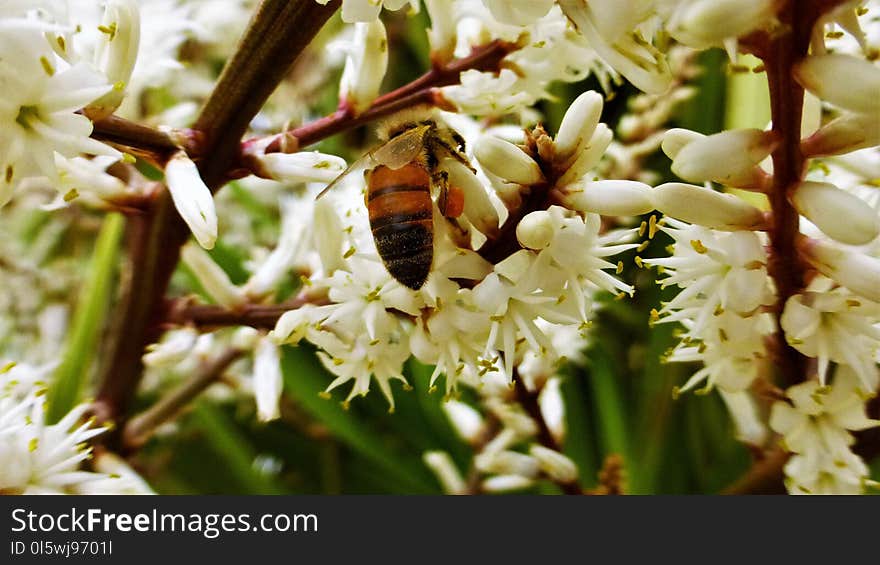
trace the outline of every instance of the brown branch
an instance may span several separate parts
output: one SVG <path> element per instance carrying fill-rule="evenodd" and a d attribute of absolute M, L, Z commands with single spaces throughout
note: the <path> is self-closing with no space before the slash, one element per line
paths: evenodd
<path fill-rule="evenodd" d="M 174 153 L 184 148 L 190 156 L 198 155 L 198 135 L 196 131 L 185 129 L 176 131 L 172 133 L 167 132 L 111 115 L 104 119 L 95 122 L 91 137 L 112 145 L 124 151 L 146 160 L 162 169 Z"/>
<path fill-rule="evenodd" d="M 775 346 L 780 383 L 785 388 L 806 379 L 808 369 L 807 358 L 787 343 L 779 322 L 787 300 L 804 289 L 806 284 L 806 267 L 797 250 L 797 242 L 800 237 L 798 213 L 790 202 L 790 197 L 802 181 L 806 168 L 806 160 L 800 149 L 801 128 L 804 90 L 794 79 L 791 72 L 794 65 L 808 55 L 812 30 L 820 14 L 815 3 L 790 2 L 777 14 L 781 24 L 780 30 L 756 33 L 743 39 L 743 47 L 763 60 L 768 79 L 773 132 L 779 144 L 772 154 L 773 168 L 772 185 L 768 191 L 772 214 L 772 225 L 769 231 L 770 245 L 768 272 L 776 285 L 777 301 L 773 309 L 777 319 Z"/>
<path fill-rule="evenodd" d="M 244 354 L 242 350 L 231 348 L 215 358 L 207 361 L 195 375 L 162 398 L 147 410 L 131 420 L 125 427 L 122 436 L 123 444 L 127 450 L 137 449 L 144 445 L 158 427 L 174 418 L 194 399 L 212 384 L 218 381 L 229 366 Z"/>
<path fill-rule="evenodd" d="M 285 312 L 297 309 L 307 304 L 314 304 L 319 305 L 327 303 L 326 297 L 317 297 L 301 295 L 294 299 L 280 304 L 247 304 L 233 310 L 214 305 L 194 304 L 188 299 L 176 299 L 169 302 L 165 325 L 176 325 L 193 326 L 204 329 L 227 326 L 248 326 L 259 329 L 273 329 L 279 319 Z"/>
<path fill-rule="evenodd" d="M 537 438 L 540 444 L 547 448 L 551 449 L 558 452 L 562 452 L 562 447 L 556 440 L 549 428 L 544 418 L 538 401 L 539 395 L 538 391 L 530 392 L 525 386 L 518 374 L 514 373 L 515 394 L 516 399 L 523 408 L 538 425 L 538 434 Z M 565 494 L 572 495 L 580 495 L 584 494 L 583 489 L 575 482 L 560 482 L 554 481 L 562 490 Z"/>
<path fill-rule="evenodd" d="M 755 462 L 745 475 L 721 491 L 721 494 L 733 495 L 744 494 L 784 494 L 786 490 L 783 481 L 783 467 L 791 455 L 780 448 L 776 448 L 770 452 L 762 459 Z"/>
<path fill-rule="evenodd" d="M 229 162 L 237 162 L 240 141 L 249 123 L 295 60 L 339 6 L 340 0 L 334 0 L 323 6 L 311 0 L 264 0 L 253 17 L 236 53 L 228 63 L 198 120 L 195 127 L 205 136 L 200 148 L 205 154 L 197 161 L 202 178 L 214 192 L 225 182 Z M 161 334 L 165 296 L 171 276 L 179 261 L 181 248 L 189 236 L 189 231 L 178 215 L 167 191 L 161 191 L 149 213 L 133 218 L 129 236 L 130 276 L 124 281 L 120 306 L 116 311 L 114 327 L 116 337 L 108 349 L 108 362 L 102 364 L 95 412 L 105 419 L 116 420 L 120 429 L 144 371 L 141 358 L 145 346 L 156 341 Z M 109 441 L 119 441 L 117 433 Z"/>
<path fill-rule="evenodd" d="M 293 152 L 319 141 L 325 138 L 392 114 L 406 108 L 422 105 L 444 106 L 445 103 L 435 88 L 459 83 L 461 72 L 472 69 L 488 72 L 499 72 L 503 59 L 512 51 L 519 48 L 518 44 L 496 40 L 475 49 L 469 56 L 457 59 L 442 67 L 435 67 L 417 79 L 376 99 L 367 110 L 356 117 L 345 103 L 333 114 L 290 130 L 265 138 L 256 138 L 245 141 L 242 152 L 246 154 L 251 147 L 265 147 L 265 153 L 280 152 Z"/>

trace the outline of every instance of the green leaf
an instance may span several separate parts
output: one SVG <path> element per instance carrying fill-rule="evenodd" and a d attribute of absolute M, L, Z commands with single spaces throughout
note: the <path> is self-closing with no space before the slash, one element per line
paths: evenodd
<path fill-rule="evenodd" d="M 375 429 L 375 420 L 360 418 L 353 409 L 345 410 L 338 402 L 318 396 L 329 381 L 328 375 L 314 354 L 305 347 L 283 347 L 282 364 L 286 392 L 313 417 L 322 423 L 341 441 L 376 464 L 386 475 L 388 483 L 394 491 L 415 494 L 438 493 L 438 488 L 434 479 L 420 460 L 420 454 L 407 457 L 388 448 L 385 440 Z"/>
<path fill-rule="evenodd" d="M 589 399 L 584 389 L 582 380 L 575 373 L 564 377 L 561 386 L 561 393 L 564 400 L 566 423 L 566 433 L 563 452 L 576 463 L 578 467 L 581 485 L 585 487 L 593 486 L 597 482 L 598 458 L 595 447 L 595 434 L 589 412 Z"/>
<path fill-rule="evenodd" d="M 111 298 L 114 291 L 113 282 L 119 260 L 119 245 L 124 229 L 124 217 L 114 213 L 105 218 L 96 241 L 93 258 L 88 270 L 89 275 L 80 295 L 63 357 L 48 392 L 48 406 L 47 421 L 56 423 L 79 402 L 90 368 L 98 350 L 98 344 Z"/>
<path fill-rule="evenodd" d="M 283 489 L 268 477 L 255 469 L 253 463 L 257 454 L 254 448 L 236 427 L 229 420 L 221 410 L 208 402 L 203 401 L 196 404 L 191 414 L 192 421 L 197 426 L 208 446 L 217 454 L 225 469 L 240 485 L 243 491 L 249 494 L 283 494 Z"/>

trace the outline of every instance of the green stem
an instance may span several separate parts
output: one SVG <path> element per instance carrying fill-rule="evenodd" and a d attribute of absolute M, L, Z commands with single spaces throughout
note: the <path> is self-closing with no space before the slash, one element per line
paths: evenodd
<path fill-rule="evenodd" d="M 56 422 L 78 403 L 93 360 L 97 357 L 98 342 L 103 328 L 112 292 L 112 284 L 116 274 L 120 243 L 124 228 L 124 218 L 119 214 L 109 214 L 104 220 L 97 238 L 87 284 L 82 289 L 63 358 L 48 393 L 48 410 L 47 419 L 51 422 Z"/>

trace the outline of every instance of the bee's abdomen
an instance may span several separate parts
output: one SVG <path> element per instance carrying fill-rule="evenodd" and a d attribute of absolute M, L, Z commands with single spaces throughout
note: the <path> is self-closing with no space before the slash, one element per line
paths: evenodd
<path fill-rule="evenodd" d="M 418 289 L 423 285 L 430 271 L 433 258 L 433 225 L 429 178 L 425 169 L 413 163 L 395 171 L 380 166 L 371 172 L 367 199 L 371 229 L 378 252 L 390 274 L 397 280 L 409 288 Z"/>

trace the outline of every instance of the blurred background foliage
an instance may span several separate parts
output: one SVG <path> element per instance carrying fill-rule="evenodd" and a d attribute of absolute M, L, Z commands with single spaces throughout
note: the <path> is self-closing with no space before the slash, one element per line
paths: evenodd
<path fill-rule="evenodd" d="M 471 466 L 472 448 L 457 436 L 442 410 L 443 393 L 427 391 L 432 368 L 410 361 L 406 375 L 414 390 L 393 384 L 397 410 L 389 415 L 386 402 L 378 393 L 354 400 L 346 410 L 338 393 L 329 400 L 318 395 L 331 379 L 307 344 L 297 348 L 284 347 L 285 390 L 281 419 L 268 424 L 257 423 L 251 398 L 219 402 L 205 396 L 177 421 L 173 434 L 159 434 L 134 457 L 134 464 L 159 493 L 441 493 L 440 485 L 420 459 L 425 450 L 448 451 L 464 474 Z M 716 493 L 747 470 L 751 460 L 747 448 L 735 440 L 733 426 L 718 395 L 672 397 L 673 386 L 683 383 L 696 367 L 661 363 L 661 357 L 673 344 L 673 325 L 648 326 L 650 311 L 671 296 L 656 284 L 653 272 L 636 267 L 634 251 L 622 257 L 625 268 L 622 278 L 637 285 L 636 298 L 620 300 L 601 294 L 584 366 L 565 365 L 562 370 L 568 432 L 563 450 L 579 465 L 583 487 L 594 487 L 604 460 L 613 453 L 622 457 L 628 493 Z M 717 51 L 702 54 L 703 73 L 697 80 L 697 95 L 682 105 L 671 127 L 679 126 L 710 134 L 724 129 L 730 104 L 746 104 L 759 88 L 732 88 L 725 54 Z M 392 17 L 387 21 L 392 56 L 384 90 L 407 83 L 425 71 L 429 63 L 425 38 L 426 16 Z M 580 83 L 555 85 L 552 99 L 538 107 L 549 130 L 554 132 L 571 101 L 582 91 L 601 88 L 593 78 Z M 277 217 L 235 184 L 224 189 L 267 230 L 277 230 Z M 318 149 L 352 157 L 370 137 L 369 127 L 324 141 Z M 221 241 L 211 254 L 236 284 L 245 278 L 244 257 Z M 638 93 L 625 85 L 608 98 L 602 120 L 614 128 L 627 109 L 627 100 Z M 317 114 L 332 112 L 336 103 L 335 80 L 329 80 L 318 102 Z M 640 255 L 657 257 L 670 242 L 660 235 Z M 667 160 L 658 154 L 647 163 L 666 179 L 671 178 Z M 537 486 L 532 492 L 559 492 L 549 483 Z M 183 271 L 189 289 L 196 282 Z M 142 397 L 144 407 L 156 398 Z M 475 401 L 465 390 L 461 399 Z M 737 100 L 728 100 L 728 92 L 736 93 Z"/>

